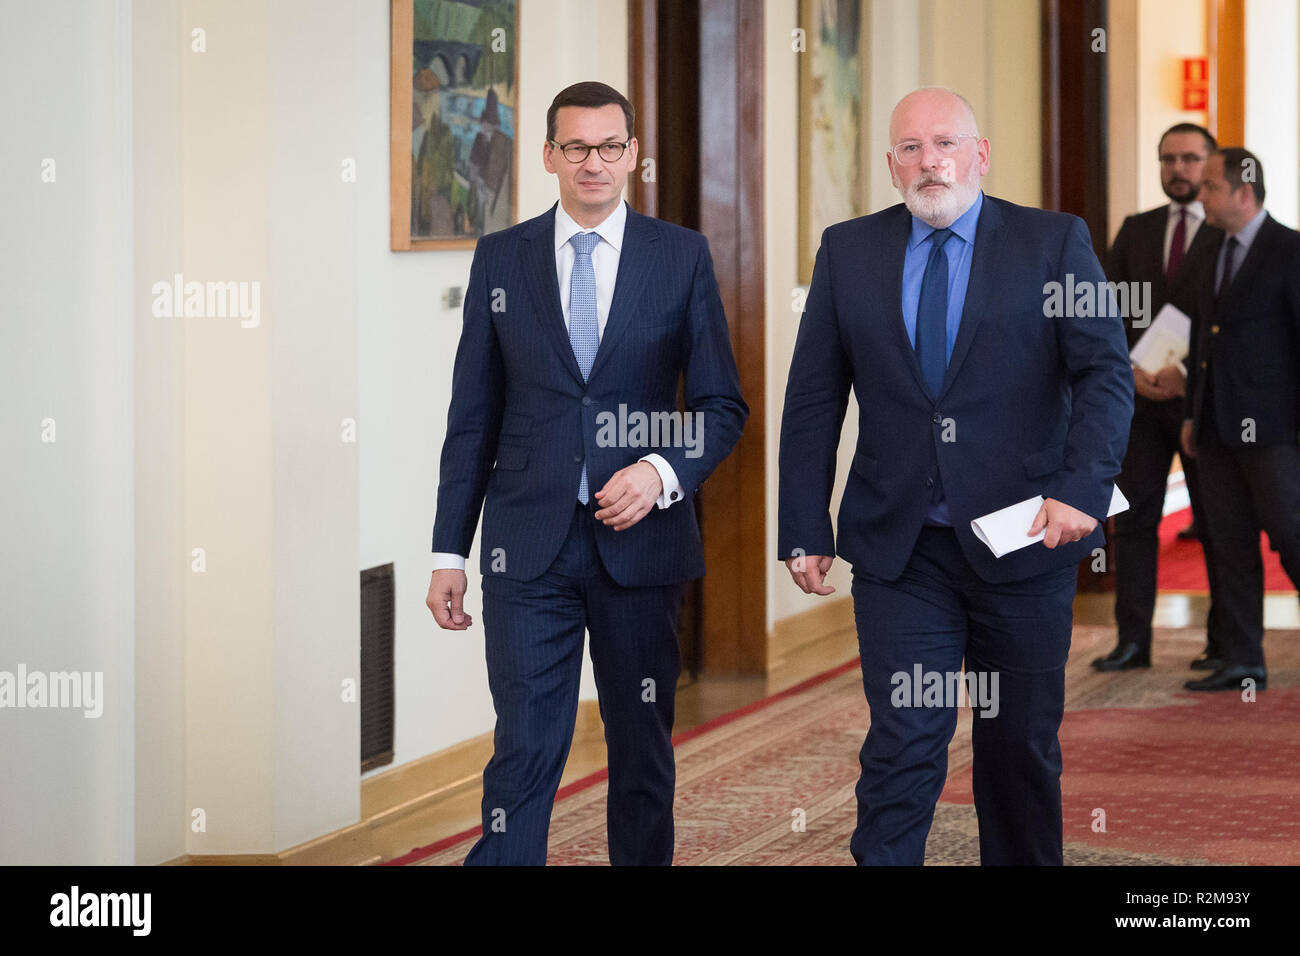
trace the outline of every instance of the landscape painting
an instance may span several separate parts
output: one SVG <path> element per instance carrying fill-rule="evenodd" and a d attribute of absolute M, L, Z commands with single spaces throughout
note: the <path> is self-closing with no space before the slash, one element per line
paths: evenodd
<path fill-rule="evenodd" d="M 865 214 L 868 200 L 865 154 L 867 88 L 866 81 L 867 34 L 862 0 L 801 0 L 800 22 L 806 47 L 801 56 L 799 108 L 799 205 L 798 282 L 808 284 L 822 231 L 831 224 Z"/>
<path fill-rule="evenodd" d="M 518 100 L 518 0 L 391 0 L 392 24 L 391 155 L 391 247 L 395 250 L 469 248 L 483 235 L 508 227 L 515 221 L 517 194 L 516 111 Z"/>

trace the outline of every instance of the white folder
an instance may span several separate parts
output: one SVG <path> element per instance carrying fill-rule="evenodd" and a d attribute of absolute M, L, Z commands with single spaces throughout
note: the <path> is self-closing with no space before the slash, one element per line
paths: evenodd
<path fill-rule="evenodd" d="M 1187 315 L 1172 305 L 1166 304 L 1155 317 L 1131 351 L 1131 363 L 1152 375 L 1156 374 L 1167 365 L 1179 364 L 1188 356 L 1191 320 Z"/>
<path fill-rule="evenodd" d="M 987 545 L 997 558 L 1042 540 L 1045 536 L 1045 528 L 1032 537 L 1027 533 L 1045 499 L 1039 495 L 975 519 L 971 523 L 972 530 L 978 539 Z M 1118 487 L 1114 486 L 1107 518 L 1128 509 L 1129 503 Z"/>

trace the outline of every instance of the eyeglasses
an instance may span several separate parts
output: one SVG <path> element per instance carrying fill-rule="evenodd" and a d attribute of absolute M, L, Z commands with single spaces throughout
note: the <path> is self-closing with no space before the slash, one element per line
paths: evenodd
<path fill-rule="evenodd" d="M 553 147 L 560 150 L 568 161 L 575 164 L 585 162 L 592 149 L 596 149 L 600 158 L 604 161 L 610 163 L 618 161 L 630 144 L 630 139 L 626 142 L 620 143 L 614 142 L 600 144 L 594 147 L 583 143 L 570 143 L 562 145 L 552 140 L 546 141 Z"/>
<path fill-rule="evenodd" d="M 1182 154 L 1163 154 L 1158 158 L 1162 166 L 1172 167 L 1180 163 L 1184 165 L 1191 166 L 1205 161 L 1208 157 L 1204 155 L 1192 153 L 1186 153 Z"/>
<path fill-rule="evenodd" d="M 916 140 L 908 140 L 892 146 L 890 150 L 897 162 L 903 166 L 912 166 L 920 164 L 924 150 L 923 144 Z M 963 139 L 978 139 L 978 136 L 971 134 L 956 134 L 952 135 L 940 135 L 933 140 L 932 144 L 937 152 L 944 156 L 950 156 L 955 153 Z"/>

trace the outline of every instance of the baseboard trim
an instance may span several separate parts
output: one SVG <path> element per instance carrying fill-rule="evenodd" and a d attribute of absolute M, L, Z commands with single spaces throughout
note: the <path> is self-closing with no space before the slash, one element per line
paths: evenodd
<path fill-rule="evenodd" d="M 275 854 L 186 854 L 162 865 L 204 865 L 208 866 L 245 865 L 275 866 L 290 865 L 372 865 L 383 861 L 371 838 L 375 829 L 477 786 L 493 750 L 493 733 L 486 733 L 422 758 L 395 767 L 361 781 L 361 821 Z M 574 732 L 574 742 L 603 740 L 603 725 L 597 700 L 580 700 Z"/>
<path fill-rule="evenodd" d="M 851 597 L 842 597 L 822 603 L 812 609 L 778 620 L 769 635 L 768 666 L 770 672 L 784 665 L 788 659 L 796 656 L 801 649 L 845 632 L 852 633 L 856 638 L 856 625 L 853 612 L 853 603 Z"/>

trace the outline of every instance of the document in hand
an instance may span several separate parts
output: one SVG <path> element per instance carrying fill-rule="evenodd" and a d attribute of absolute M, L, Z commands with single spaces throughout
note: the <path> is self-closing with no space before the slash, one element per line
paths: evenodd
<path fill-rule="evenodd" d="M 1045 529 L 1030 537 L 1027 533 L 1044 501 L 1043 496 L 1039 495 L 975 519 L 971 522 L 972 530 L 978 539 L 987 545 L 997 558 L 1041 540 L 1045 537 Z M 1115 485 L 1107 518 L 1128 509 L 1130 503 Z"/>
<path fill-rule="evenodd" d="M 1152 375 L 1156 374 L 1167 365 L 1179 364 L 1188 355 L 1190 335 L 1190 318 L 1174 306 L 1165 304 L 1131 351 L 1131 363 Z"/>

